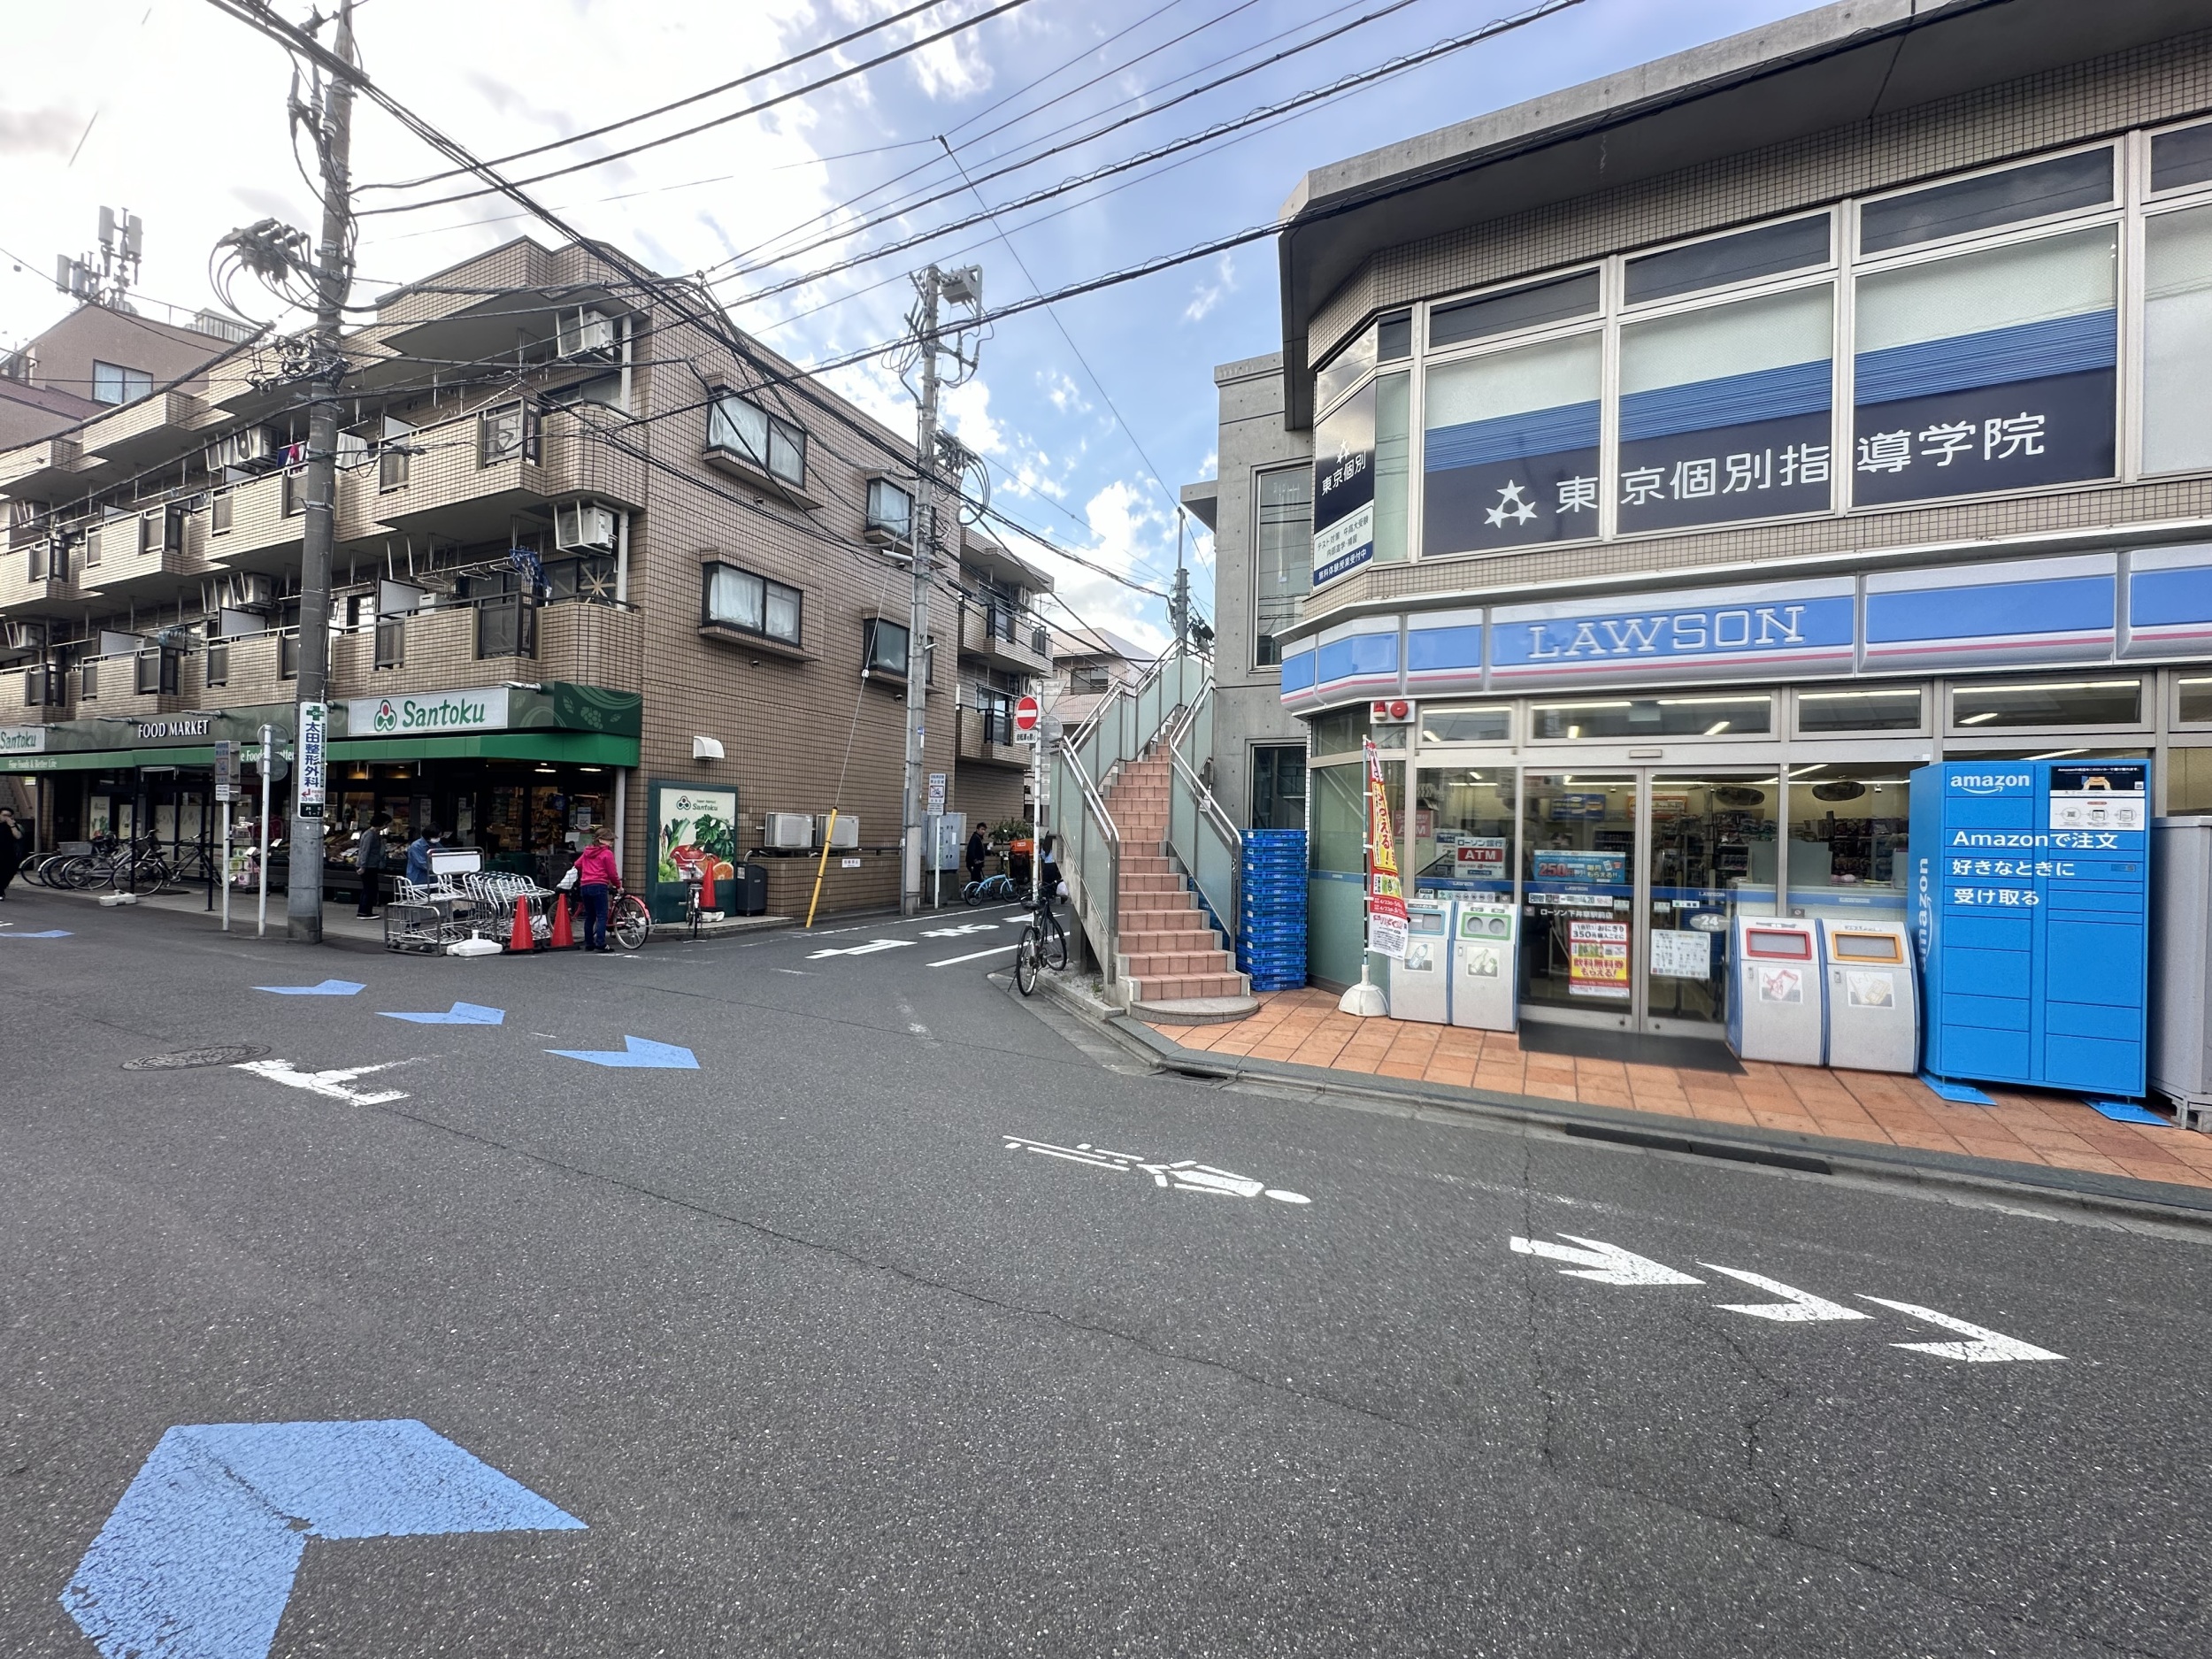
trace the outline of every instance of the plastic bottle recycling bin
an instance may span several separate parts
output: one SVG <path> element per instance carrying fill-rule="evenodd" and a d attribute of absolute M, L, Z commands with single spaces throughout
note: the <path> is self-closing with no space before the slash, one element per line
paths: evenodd
<path fill-rule="evenodd" d="M 1408 939 L 1404 958 L 1390 964 L 1389 1013 L 1396 1019 L 1440 1024 L 1450 1022 L 1449 963 L 1455 902 L 1438 899 L 1409 899 L 1405 902 L 1408 913 Z"/>
<path fill-rule="evenodd" d="M 1912 1073 L 1917 1071 L 1919 1052 L 1918 1000 L 1906 930 L 1901 924 L 1824 920 L 1819 928 L 1826 986 L 1826 1056 L 1828 1064 L 1853 1070 Z"/>
<path fill-rule="evenodd" d="M 1741 1059 L 1818 1066 L 1824 1063 L 1825 1042 L 1824 982 L 1820 970 L 1816 920 L 1801 918 L 1738 917 L 1734 923 L 1735 968 L 1727 1018 L 1728 1046 Z"/>
<path fill-rule="evenodd" d="M 1516 955 L 1517 911 L 1509 901 L 1462 899 L 1458 905 L 1451 965 L 1450 1021 L 1457 1026 L 1511 1033 L 1517 1025 Z"/>

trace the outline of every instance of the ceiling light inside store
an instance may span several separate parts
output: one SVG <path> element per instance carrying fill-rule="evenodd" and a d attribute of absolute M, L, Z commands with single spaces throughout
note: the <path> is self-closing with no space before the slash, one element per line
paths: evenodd
<path fill-rule="evenodd" d="M 1732 723 L 1729 719 L 1724 718 L 1715 722 L 1706 729 L 1704 734 L 1709 736 L 1719 734 L 1728 729 Z"/>
<path fill-rule="evenodd" d="M 1964 718 L 1957 722 L 1962 726 L 1974 726 L 1996 718 L 2000 711 L 1992 710 Z"/>

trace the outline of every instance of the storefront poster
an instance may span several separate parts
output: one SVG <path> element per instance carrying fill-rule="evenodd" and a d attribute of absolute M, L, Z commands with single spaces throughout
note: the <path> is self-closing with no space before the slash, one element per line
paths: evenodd
<path fill-rule="evenodd" d="M 1405 953 L 1408 933 L 1408 916 L 1394 847 L 1383 764 L 1375 744 L 1370 739 L 1363 744 L 1368 782 L 1369 858 L 1368 936 L 1371 951 L 1401 960 Z"/>
<path fill-rule="evenodd" d="M 1581 882 L 1597 886 L 1621 886 L 1626 884 L 1626 854 L 1616 851 L 1540 849 L 1532 853 L 1532 876 L 1533 879 Z"/>
<path fill-rule="evenodd" d="M 657 918 L 675 920 L 684 910 L 687 879 L 692 872 L 711 868 L 718 883 L 733 879 L 737 855 L 738 795 L 734 788 L 706 787 L 656 781 L 650 787 L 650 826 L 653 837 L 652 907 Z"/>
<path fill-rule="evenodd" d="M 1505 838 L 1462 835 L 1454 850 L 1455 877 L 1461 879 L 1502 880 L 1505 879 L 1509 843 Z"/>
<path fill-rule="evenodd" d="M 1371 381 L 1324 419 L 1316 434 L 1311 585 L 1317 588 L 1371 560 L 1374 551 L 1374 465 L 1376 391 Z"/>
<path fill-rule="evenodd" d="M 1553 822 L 1589 820 L 1602 820 L 1608 814 L 1608 797 L 1602 792 L 1574 792 L 1548 796 L 1548 817 Z"/>
<path fill-rule="evenodd" d="M 1651 934 L 1650 972 L 1655 977 L 1696 980 L 1709 979 L 1711 973 L 1711 946 L 1713 935 L 1709 932 L 1692 929 L 1655 929 Z"/>
<path fill-rule="evenodd" d="M 1628 943 L 1629 924 L 1575 918 L 1568 922 L 1570 995 L 1624 1001 L 1630 996 Z"/>
<path fill-rule="evenodd" d="M 1760 966 L 1755 969 L 1758 1000 L 1763 1003 L 1779 1004 L 1800 1004 L 1805 1000 L 1805 971 L 1795 967 L 1771 967 Z"/>

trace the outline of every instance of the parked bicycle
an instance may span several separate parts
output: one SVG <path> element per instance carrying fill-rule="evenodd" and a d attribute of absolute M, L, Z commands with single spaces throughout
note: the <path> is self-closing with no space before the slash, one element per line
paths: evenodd
<path fill-rule="evenodd" d="M 608 933 L 613 941 L 626 950 L 634 951 L 641 948 L 650 937 L 654 926 L 649 910 L 643 900 L 634 894 L 625 890 L 614 898 L 610 906 Z"/>
<path fill-rule="evenodd" d="M 1063 970 L 1068 963 L 1068 941 L 1056 913 L 1056 894 L 1048 888 L 1041 892 L 1030 910 L 1029 919 L 1017 949 L 1014 969 L 1017 987 L 1025 997 L 1033 994 L 1041 969 Z"/>
<path fill-rule="evenodd" d="M 111 886 L 119 893 L 157 894 L 175 881 L 175 873 L 159 851 L 158 838 L 150 833 L 124 843 L 111 836 L 95 837 L 91 853 L 66 859 L 57 871 L 40 872 L 48 884 L 81 890 Z"/>
<path fill-rule="evenodd" d="M 1017 902 L 1021 897 L 1010 874 L 1002 872 L 965 884 L 962 889 L 963 900 L 971 907 L 996 902 L 1009 903 Z"/>

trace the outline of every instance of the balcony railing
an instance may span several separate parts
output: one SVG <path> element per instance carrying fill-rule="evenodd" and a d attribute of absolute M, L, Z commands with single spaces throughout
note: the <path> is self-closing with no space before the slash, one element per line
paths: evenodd
<path fill-rule="evenodd" d="M 1000 666 L 1025 673 L 1045 673 L 1051 663 L 1048 633 L 1024 614 L 1003 605 L 989 605 L 963 611 L 961 649 L 969 655 L 984 657 Z"/>
<path fill-rule="evenodd" d="M 334 697 L 410 692 L 511 678 L 572 681 L 632 691 L 641 691 L 643 649 L 641 618 L 634 607 L 565 598 L 533 602 L 523 595 L 504 594 L 439 604 L 434 609 L 385 618 L 333 637 L 330 682 Z"/>

